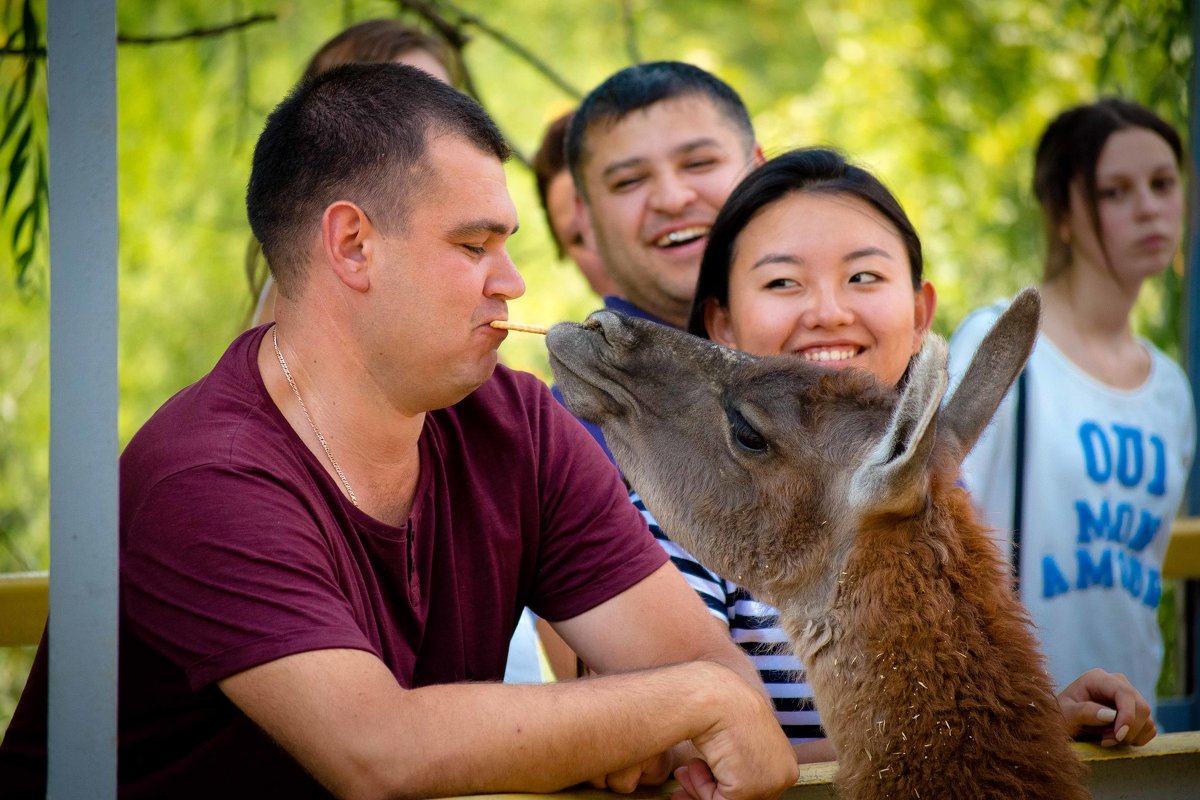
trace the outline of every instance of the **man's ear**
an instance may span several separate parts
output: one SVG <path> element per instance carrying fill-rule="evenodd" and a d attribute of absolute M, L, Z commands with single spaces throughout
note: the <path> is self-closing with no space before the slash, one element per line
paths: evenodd
<path fill-rule="evenodd" d="M 751 161 L 751 169 L 754 169 L 766 163 L 766 159 L 761 144 L 756 141 L 753 149 Z"/>
<path fill-rule="evenodd" d="M 366 291 L 370 284 L 367 266 L 368 259 L 377 231 L 363 210 L 354 203 L 347 201 L 336 201 L 327 207 L 322 217 L 322 248 L 327 264 L 340 281 L 349 288 L 361 292 Z"/>

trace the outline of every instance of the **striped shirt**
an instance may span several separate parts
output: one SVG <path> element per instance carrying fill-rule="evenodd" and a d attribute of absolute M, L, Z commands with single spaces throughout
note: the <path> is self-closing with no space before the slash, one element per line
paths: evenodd
<path fill-rule="evenodd" d="M 653 535 L 713 615 L 728 626 L 731 637 L 752 660 L 774 704 L 775 715 L 792 744 L 820 739 L 824 736 L 804 667 L 792 654 L 789 640 L 778 624 L 778 613 L 775 608 L 755 600 L 746 590 L 708 570 L 689 553 L 666 536 L 637 493 L 631 491 L 630 499 L 646 520 Z"/>

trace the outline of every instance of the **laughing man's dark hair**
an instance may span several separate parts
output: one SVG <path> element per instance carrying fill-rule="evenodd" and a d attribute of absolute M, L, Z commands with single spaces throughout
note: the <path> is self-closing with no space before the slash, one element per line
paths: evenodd
<path fill-rule="evenodd" d="M 587 137 L 592 130 L 613 125 L 632 113 L 666 100 L 687 97 L 706 97 L 742 135 L 748 153 L 754 148 L 755 137 L 749 114 L 741 98 L 729 85 L 710 73 L 694 65 L 673 61 L 661 61 L 634 65 L 612 75 L 588 94 L 575 113 L 567 132 L 566 147 L 567 162 L 579 191 L 586 197 L 582 176 L 583 167 L 588 157 Z"/>

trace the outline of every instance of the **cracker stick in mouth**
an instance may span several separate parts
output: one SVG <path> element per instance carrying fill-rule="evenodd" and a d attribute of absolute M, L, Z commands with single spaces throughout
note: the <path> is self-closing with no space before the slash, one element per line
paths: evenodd
<path fill-rule="evenodd" d="M 490 323 L 490 326 L 497 329 L 508 330 L 544 335 L 549 331 L 547 327 L 517 323 L 501 320 L 495 320 Z"/>

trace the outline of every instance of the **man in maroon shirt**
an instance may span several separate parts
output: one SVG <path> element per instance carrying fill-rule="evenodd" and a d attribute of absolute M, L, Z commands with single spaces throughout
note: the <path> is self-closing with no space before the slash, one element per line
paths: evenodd
<path fill-rule="evenodd" d="M 508 150 L 494 125 L 474 102 L 411 67 L 375 65 L 342 67 L 299 87 L 271 115 L 257 146 L 247 197 L 249 217 L 279 287 L 275 325 L 243 333 L 206 377 L 168 401 L 128 445 L 121 462 L 121 650 L 119 778 L 122 797 L 431 796 L 498 791 L 551 791 L 589 778 L 622 789 L 665 779 L 673 767 L 700 757 L 728 797 L 773 796 L 795 779 L 798 769 L 752 669 L 656 546 L 600 449 L 534 378 L 496 366 L 503 333 L 489 326 L 525 288 L 504 247 L 518 225 L 502 169 Z M 500 685 L 507 642 L 524 605 L 546 619 L 603 678 L 541 686 Z M 0 786 L 17 797 L 45 792 L 45 643 L 0 752 Z"/>

